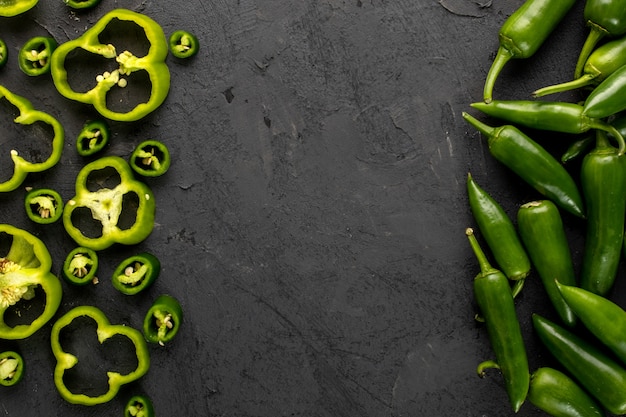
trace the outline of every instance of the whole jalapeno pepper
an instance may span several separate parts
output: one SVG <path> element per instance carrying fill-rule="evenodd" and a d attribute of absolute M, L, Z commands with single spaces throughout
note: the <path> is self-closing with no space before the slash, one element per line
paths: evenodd
<path fill-rule="evenodd" d="M 572 327 L 576 324 L 576 316 L 561 295 L 556 285 L 555 278 L 565 284 L 572 285 L 576 284 L 576 277 L 567 237 L 564 230 L 562 220 L 558 208 L 549 200 L 528 202 L 518 209 L 517 222 L 520 237 L 540 278 L 548 296 L 559 316 L 567 326 Z"/>
<path fill-rule="evenodd" d="M 533 326 L 539 338 L 553 356 L 576 380 L 586 390 L 604 407 L 610 412 L 617 415 L 626 413 L 626 374 L 626 370 L 602 350 L 574 333 L 537 314 L 532 314 Z"/>
<path fill-rule="evenodd" d="M 472 103 L 471 107 L 475 108 L 490 116 L 498 118 L 514 124 L 536 129 L 556 132 L 576 134 L 584 133 L 592 129 L 605 131 L 611 134 L 618 142 L 620 153 L 625 153 L 626 145 L 624 139 L 618 131 L 610 124 L 586 114 L 583 106 L 574 103 L 519 100 L 510 100 L 508 101 L 494 101 L 488 104 L 480 102 Z"/>
<path fill-rule="evenodd" d="M 531 268 L 530 261 L 516 230 L 511 220 L 500 204 L 475 182 L 472 176 L 468 172 L 467 187 L 470 208 L 479 228 L 499 267 L 510 280 L 519 280 L 527 277 Z"/>
<path fill-rule="evenodd" d="M 475 298 L 485 323 L 492 348 L 495 355 L 495 362 L 490 361 L 479 364 L 479 375 L 485 367 L 494 366 L 501 370 L 504 379 L 509 400 L 514 411 L 518 411 L 524 402 L 528 393 L 530 376 L 526 351 L 508 279 L 503 273 L 490 265 L 475 236 L 472 229 L 468 228 L 466 233 L 473 251 L 480 266 L 480 271 L 474 279 L 473 284 Z"/>
<path fill-rule="evenodd" d="M 41 36 L 37 36 L 26 42 L 19 51 L 18 60 L 20 69 L 27 75 L 32 76 L 39 76 L 50 72 L 51 64 L 50 57 L 58 45 L 54 38 Z"/>
<path fill-rule="evenodd" d="M 0 385 L 5 386 L 12 386 L 18 383 L 22 379 L 24 372 L 24 362 L 22 356 L 16 352 L 12 351 L 7 351 L 0 353 Z"/>
<path fill-rule="evenodd" d="M 574 78 L 580 78 L 585 64 L 588 58 L 600 40 L 606 37 L 617 37 L 626 34 L 626 9 L 622 0 L 586 0 L 584 11 L 584 18 L 587 25 L 590 29 L 589 34 L 585 41 L 579 55 L 576 65 Z"/>
<path fill-rule="evenodd" d="M 506 125 L 498 127 L 491 127 L 479 121 L 467 113 L 463 113 L 463 117 L 481 133 L 487 137 L 490 152 L 493 156 L 539 192 L 551 200 L 560 207 L 578 217 L 584 217 L 583 200 L 576 184 L 565 168 L 547 151 L 513 125 Z"/>
<path fill-rule="evenodd" d="M 581 186 L 586 206 L 587 221 L 586 236 L 580 276 L 580 283 L 581 287 L 598 294 L 607 294 L 613 285 L 616 276 L 622 250 L 626 210 L 626 157 L 619 154 L 617 149 L 610 145 L 605 134 L 598 132 L 596 148 L 584 157 L 581 167 Z"/>
<path fill-rule="evenodd" d="M 604 417 L 605 415 L 602 409 L 593 398 L 582 389 L 577 383 L 564 373 L 553 368 L 547 367 L 540 367 L 531 374 L 530 385 L 528 396 L 528 401 L 543 411 L 554 417 Z"/>
<path fill-rule="evenodd" d="M 583 105 L 583 115 L 587 117 L 599 119 L 608 117 L 616 114 L 626 109 L 626 66 L 622 66 L 603 81 L 596 87 L 592 91 L 587 97 Z"/>
<path fill-rule="evenodd" d="M 512 59 L 523 59 L 531 57 L 545 41 L 574 4 L 576 0 L 526 0 L 504 23 L 499 31 L 499 48 L 485 81 L 483 96 L 485 102 L 490 102 L 492 98 L 492 93 L 496 80 L 506 63 Z"/>

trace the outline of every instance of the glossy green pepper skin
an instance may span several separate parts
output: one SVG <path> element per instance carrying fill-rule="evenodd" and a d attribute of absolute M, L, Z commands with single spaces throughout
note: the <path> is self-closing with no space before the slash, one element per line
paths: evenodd
<path fill-rule="evenodd" d="M 157 343 L 162 346 L 166 343 L 171 341 L 177 334 L 182 324 L 183 316 L 182 308 L 177 299 L 167 294 L 163 294 L 156 299 L 153 304 L 147 312 L 144 319 L 143 326 L 143 331 L 145 339 L 149 342 L 153 343 Z"/>
<path fill-rule="evenodd" d="M 114 271 L 112 277 L 112 283 L 114 287 L 123 294 L 128 295 L 134 295 L 144 290 L 154 283 L 160 272 L 160 262 L 158 258 L 152 254 L 146 252 L 128 257 L 119 264 Z"/>
<path fill-rule="evenodd" d="M 14 351 L 5 351 L 0 354 L 0 385 L 5 386 L 12 386 L 20 382 L 24 374 L 24 361 L 21 355 Z"/>
<path fill-rule="evenodd" d="M 27 216 L 36 223 L 41 224 L 51 224 L 59 220 L 62 216 L 64 204 L 61 195 L 55 190 L 47 188 L 39 188 L 28 191 L 25 197 L 25 208 Z"/>
<path fill-rule="evenodd" d="M 528 396 L 528 401 L 543 411 L 554 417 L 604 417 L 605 415 L 602 409 L 593 398 L 588 395 L 575 381 L 562 372 L 550 367 L 541 367 L 534 371 L 531 376 L 530 385 Z"/>
<path fill-rule="evenodd" d="M 3 2 L 0 6 L 0 17 L 11 17 L 16 16 L 25 12 L 31 9 L 37 5 L 39 0 L 12 0 L 14 1 Z"/>
<path fill-rule="evenodd" d="M 81 36 L 76 39 L 61 44 L 54 52 L 51 59 L 51 72 L 54 83 L 59 93 L 69 99 L 84 103 L 91 104 L 103 117 L 117 121 L 134 121 L 139 120 L 158 108 L 164 101 L 168 94 L 170 86 L 170 73 L 165 60 L 169 51 L 168 42 L 160 25 L 149 17 L 143 14 L 124 9 L 115 9 L 105 15 Z M 85 92 L 80 92 L 73 90 L 68 79 L 68 73 L 65 66 L 68 55 L 78 48 L 93 54 L 98 58 L 103 58 L 117 61 L 118 68 L 110 72 L 103 72 L 96 80 L 96 86 Z M 142 28 L 150 45 L 147 54 L 143 56 L 136 56 L 130 51 L 117 51 L 114 45 L 110 44 L 105 45 L 100 43 L 99 36 L 113 20 L 137 24 Z M 107 101 L 108 92 L 114 88 L 124 88 L 127 82 L 133 82 L 123 77 L 128 76 L 137 71 L 145 71 L 150 79 L 150 96 L 146 102 L 138 103 L 129 111 L 116 111 L 109 108 Z"/>
<path fill-rule="evenodd" d="M 578 217 L 584 217 L 583 199 L 574 180 L 561 164 L 547 151 L 513 125 L 506 125 L 498 127 L 491 127 L 479 121 L 467 113 L 463 113 L 464 119 L 473 126 L 488 139 L 488 144 L 490 152 L 493 156 L 539 192 L 551 200 L 560 207 Z"/>
<path fill-rule="evenodd" d="M 626 66 L 622 66 L 614 72 L 598 85 L 588 96 L 583 105 L 583 115 L 593 118 L 605 118 L 616 114 L 626 109 L 626 99 L 624 96 L 626 93 Z"/>
<path fill-rule="evenodd" d="M 509 282 L 504 274 L 491 266 L 479 245 L 471 229 L 467 229 L 466 234 L 480 267 L 480 273 L 474 278 L 474 295 L 486 326 L 492 348 L 495 354 L 495 364 L 490 361 L 480 364 L 478 368 L 479 376 L 486 367 L 495 366 L 502 372 L 511 405 L 515 412 L 519 411 L 527 396 L 530 376 L 526 351 L 519 323 Z"/>
<path fill-rule="evenodd" d="M 529 258 L 524 248 L 513 223 L 499 203 L 492 198 L 486 191 L 479 186 L 470 174 L 468 174 L 467 185 L 469 204 L 474 218 L 482 235 L 491 251 L 499 267 L 510 280 L 518 280 L 526 278 L 530 272 L 531 267 Z"/>
<path fill-rule="evenodd" d="M 149 177 L 156 177 L 165 174 L 168 170 L 171 164 L 171 158 L 169 150 L 165 144 L 156 140 L 146 140 L 141 143 L 135 148 L 130 157 L 129 163 L 134 172 L 142 176 Z"/>
<path fill-rule="evenodd" d="M 92 156 L 100 152 L 108 145 L 110 138 L 110 130 L 108 124 L 103 120 L 94 120 L 86 123 L 77 137 L 76 144 L 76 149 L 78 154 L 85 157 Z"/>
<path fill-rule="evenodd" d="M 517 215 L 517 223 L 520 237 L 540 278 L 548 296 L 552 304 L 562 320 L 569 327 L 573 327 L 577 323 L 576 316 L 561 295 L 556 285 L 555 278 L 566 285 L 576 285 L 576 277 L 570 249 L 559 210 L 555 204 L 548 200 L 528 202 L 521 206 Z"/>
<path fill-rule="evenodd" d="M 169 42 L 169 46 L 171 54 L 174 56 L 181 59 L 190 58 L 196 55 L 199 50 L 199 41 L 195 35 L 187 31 L 181 30 L 177 30 L 170 35 Z"/>
<path fill-rule="evenodd" d="M 82 286 L 93 282 L 99 266 L 99 259 L 97 253 L 91 249 L 83 247 L 76 247 L 67 256 L 63 265 L 63 275 L 70 284 Z"/>
<path fill-rule="evenodd" d="M 581 187 L 585 200 L 587 218 L 586 237 L 580 276 L 580 286 L 595 293 L 603 295 L 607 294 L 612 287 L 617 273 L 622 250 L 626 211 L 626 201 L 624 197 L 626 193 L 626 156 L 618 154 L 618 150 L 609 144 L 605 136 L 599 133 L 596 148 L 584 157 L 581 168 Z"/>
<path fill-rule="evenodd" d="M 124 417 L 154 417 L 155 415 L 154 408 L 152 402 L 149 397 L 142 395 L 136 395 L 131 397 L 125 407 L 124 413 Z"/>
<path fill-rule="evenodd" d="M 491 102 L 494 85 L 498 76 L 508 61 L 512 59 L 523 59 L 531 57 L 545 41 L 575 3 L 577 0 L 526 0 L 505 22 L 499 32 L 499 46 L 496 57 L 493 62 L 485 81 L 483 96 L 485 102 Z"/>
<path fill-rule="evenodd" d="M 536 332 L 543 344 L 550 351 L 552 355 L 576 380 L 586 390 L 604 407 L 613 414 L 620 415 L 626 413 L 626 398 L 623 394 L 626 390 L 626 370 L 618 363 L 594 345 L 570 331 L 537 314 L 533 314 L 533 325 Z"/>
<path fill-rule="evenodd" d="M 50 37 L 39 36 L 30 39 L 23 45 L 18 54 L 18 60 L 20 69 L 28 76 L 39 76 L 50 72 L 50 57 L 58 45 L 55 39 Z"/>

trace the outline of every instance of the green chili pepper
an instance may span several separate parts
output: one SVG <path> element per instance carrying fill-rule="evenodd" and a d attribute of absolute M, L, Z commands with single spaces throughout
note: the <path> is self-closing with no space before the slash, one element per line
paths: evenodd
<path fill-rule="evenodd" d="M 39 189 L 33 189 L 28 192 L 25 197 L 25 208 L 27 216 L 33 221 L 40 224 L 50 224 L 55 222 L 61 218 L 63 210 L 63 202 L 62 198 L 58 192 L 52 189 L 46 188 L 41 188 Z"/>
<path fill-rule="evenodd" d="M 0 385 L 5 386 L 12 386 L 18 383 L 22 379 L 24 372 L 24 362 L 22 356 L 13 351 L 6 351 L 1 353 L 0 354 Z"/>
<path fill-rule="evenodd" d="M 466 233 L 473 251 L 480 266 L 480 272 L 474 279 L 474 292 L 476 301 L 486 325 L 492 348 L 495 354 L 496 360 L 484 362 L 478 366 L 479 375 L 487 367 L 496 367 L 501 370 L 505 383 L 510 402 L 515 412 L 519 410 L 526 398 L 529 386 L 529 372 L 526 351 L 509 283 L 504 274 L 490 265 L 475 236 L 472 229 L 468 228 Z"/>
<path fill-rule="evenodd" d="M 23 13 L 33 8 L 38 2 L 38 0 L 13 0 L 7 1 L 0 2 L 0 17 L 12 17 Z"/>
<path fill-rule="evenodd" d="M 145 316 L 143 324 L 143 330 L 144 336 L 148 342 L 157 343 L 162 346 L 173 339 L 178 332 L 182 323 L 183 317 L 183 313 L 180 304 L 174 297 L 165 294 L 158 297 L 148 311 Z"/>
<path fill-rule="evenodd" d="M 508 101 L 494 101 L 488 104 L 479 102 L 470 105 L 490 116 L 496 117 L 511 123 L 535 129 L 575 134 L 585 133 L 591 129 L 600 130 L 610 133 L 618 141 L 620 153 L 624 153 L 626 149 L 626 144 L 620 133 L 611 125 L 597 118 L 585 114 L 583 106 L 574 103 L 516 100 Z"/>
<path fill-rule="evenodd" d="M 39 36 L 31 39 L 25 43 L 19 51 L 18 60 L 20 69 L 27 75 L 32 76 L 37 76 L 49 73 L 50 71 L 50 57 L 58 45 L 54 38 L 49 37 Z"/>
<path fill-rule="evenodd" d="M 77 247 L 68 254 L 63 265 L 63 276 L 71 283 L 77 285 L 85 285 L 93 282 L 98 268 L 99 262 L 97 253 L 91 249 L 83 247 Z"/>
<path fill-rule="evenodd" d="M 566 163 L 587 153 L 594 145 L 596 140 L 595 135 L 589 135 L 575 141 L 570 144 L 570 145 L 561 157 L 561 162 Z M 623 136 L 624 134 L 620 132 Z"/>
<path fill-rule="evenodd" d="M 124 417 L 154 417 L 155 415 L 153 406 L 151 400 L 146 396 L 140 395 L 136 395 L 131 397 L 126 406 L 124 413 Z"/>
<path fill-rule="evenodd" d="M 160 262 L 156 256 L 145 252 L 140 254 L 129 257 L 120 263 L 112 275 L 112 282 L 114 287 L 123 294 L 132 295 L 139 293 L 152 284 L 158 276 L 160 272 Z"/>
<path fill-rule="evenodd" d="M 623 393 L 626 392 L 626 370 L 599 348 L 573 333 L 537 314 L 533 314 L 533 325 L 537 334 L 542 342 L 552 354 L 577 381 L 588 392 L 604 407 L 612 413 L 618 415 L 626 413 L 626 398 Z"/>
<path fill-rule="evenodd" d="M 556 286 L 555 277 L 564 284 L 573 285 L 577 282 L 570 250 L 558 207 L 548 200 L 530 202 L 522 205 L 518 211 L 517 221 L 519 233 L 521 238 L 551 302 L 560 317 L 567 326 L 572 327 L 576 324 L 576 317 L 571 309 L 564 300 Z"/>
<path fill-rule="evenodd" d="M 554 417 L 604 417 L 605 415 L 602 409 L 593 398 L 588 395 L 575 381 L 565 374 L 555 369 L 548 367 L 540 367 L 531 375 L 530 386 L 528 396 L 528 401 L 543 411 Z"/>
<path fill-rule="evenodd" d="M 467 189 L 470 207 L 479 228 L 498 265 L 508 278 L 514 280 L 519 280 L 527 277 L 531 268 L 530 261 L 519 238 L 516 230 L 511 220 L 499 203 L 492 198 L 489 194 L 476 183 L 468 172 Z"/>
<path fill-rule="evenodd" d="M 132 169 L 137 173 L 143 176 L 150 177 L 154 177 L 162 175 L 169 169 L 171 162 L 171 157 L 168 148 L 161 142 L 154 140 L 146 140 L 137 146 L 131 155 L 129 162 Z"/>
<path fill-rule="evenodd" d="M 103 120 L 94 120 L 86 123 L 83 127 L 77 138 L 76 147 L 78 154 L 82 156 L 91 156 L 101 151 L 109 143 L 110 131 L 108 124 Z"/>
<path fill-rule="evenodd" d="M 0 40 L 0 68 L 4 66 L 6 63 L 8 59 L 8 49 L 6 44 L 1 38 Z"/>
<path fill-rule="evenodd" d="M 168 42 L 159 24 L 145 15 L 125 9 L 115 9 L 103 16 L 98 22 L 76 39 L 64 43 L 57 48 L 51 57 L 51 72 L 54 83 L 59 93 L 69 99 L 90 104 L 104 117 L 118 121 L 137 121 L 161 106 L 168 93 L 170 85 L 170 73 L 165 60 L 168 53 Z M 65 66 L 68 55 L 74 50 L 82 50 L 94 54 L 95 57 L 115 60 L 119 67 L 111 72 L 107 71 L 96 78 L 96 86 L 85 92 L 75 91 L 70 84 L 67 70 Z M 128 50 L 118 53 L 114 44 L 102 45 L 99 37 L 112 21 L 130 22 L 140 27 L 144 32 L 150 48 L 145 56 L 137 56 Z M 150 83 L 150 95 L 147 101 L 136 104 L 130 111 L 119 111 L 109 108 L 108 93 L 114 87 L 124 88 L 132 79 L 131 75 L 137 71 L 143 71 L 148 75 Z"/>
<path fill-rule="evenodd" d="M 589 94 L 583 106 L 583 115 L 593 118 L 606 118 L 626 109 L 626 99 L 624 96 L 626 93 L 626 66 L 622 66 L 603 81 Z"/>
<path fill-rule="evenodd" d="M 626 34 L 626 10 L 622 0 L 586 0 L 584 11 L 584 18 L 587 25 L 590 29 L 589 34 L 580 52 L 576 65 L 574 78 L 578 78 L 581 76 L 584 66 L 593 50 L 594 50 L 599 41 L 606 37 L 617 37 Z"/>
<path fill-rule="evenodd" d="M 591 54 L 584 65 L 581 76 L 571 81 L 539 89 L 532 93 L 534 97 L 539 97 L 589 86 L 594 87 L 596 86 L 621 67 L 626 64 L 626 36 L 618 39 L 610 41 L 599 47 Z"/>
<path fill-rule="evenodd" d="M 4 98 L 10 103 L 18 109 L 19 116 L 14 119 L 15 123 L 23 125 L 31 125 L 37 123 L 45 124 L 52 128 L 51 150 L 47 158 L 40 162 L 31 162 L 21 157 L 15 149 L 10 151 L 11 158 L 14 164 L 14 169 L 12 177 L 7 181 L 0 183 L 0 192 L 7 192 L 12 191 L 19 187 L 26 178 L 28 173 L 35 172 L 40 172 L 52 168 L 60 160 L 64 143 L 64 130 L 60 122 L 49 114 L 34 109 L 29 100 L 12 93 L 4 87 L 0 85 L 0 98 Z"/>
<path fill-rule="evenodd" d="M 596 148 L 584 157 L 581 168 L 581 182 L 582 192 L 585 198 L 587 221 L 586 236 L 581 271 L 580 283 L 581 287 L 596 293 L 604 295 L 611 289 L 616 276 L 622 249 L 625 222 L 626 206 L 626 156 L 618 155 L 618 150 L 610 145 L 605 135 L 599 132 Z"/>
<path fill-rule="evenodd" d="M 499 47 L 495 58 L 486 78 L 483 95 L 486 103 L 492 101 L 492 92 L 496 80 L 503 68 L 510 59 L 523 59 L 531 57 L 540 47 L 572 7 L 576 0 L 526 0 L 505 22 L 499 32 Z"/>
<path fill-rule="evenodd" d="M 169 42 L 169 47 L 170 51 L 175 57 L 183 59 L 185 58 L 189 58 L 197 54 L 199 50 L 199 42 L 196 36 L 189 32 L 182 30 L 177 30 L 170 35 Z"/>
<path fill-rule="evenodd" d="M 54 382 L 61 397 L 69 403 L 91 406 L 108 402 L 115 397 L 122 386 L 141 378 L 150 368 L 150 357 L 148 348 L 144 339 L 139 331 L 129 326 L 111 324 L 105 314 L 97 308 L 92 306 L 80 306 L 72 309 L 59 318 L 53 325 L 50 338 L 52 351 L 57 361 L 54 371 Z M 114 371 L 108 371 L 108 390 L 103 394 L 96 396 L 89 396 L 85 394 L 72 392 L 65 384 L 64 377 L 65 372 L 73 367 L 79 362 L 79 358 L 73 354 L 65 351 L 60 340 L 60 334 L 63 329 L 68 326 L 76 319 L 82 317 L 87 317 L 94 320 L 97 326 L 96 333 L 100 344 L 113 337 L 119 335 L 127 338 L 132 342 L 136 350 L 137 364 L 135 370 L 125 374 Z"/>
<path fill-rule="evenodd" d="M 116 243 L 131 245 L 139 243 L 148 237 L 154 228 L 155 200 L 151 189 L 144 183 L 134 179 L 132 170 L 124 159 L 116 156 L 106 156 L 85 165 L 78 174 L 76 181 L 76 195 L 66 203 L 63 215 L 63 221 L 65 229 L 78 245 L 97 250 L 105 249 Z M 102 175 L 112 179 L 110 184 L 94 184 L 95 180 L 103 180 Z M 89 226 L 97 230 L 92 231 Z"/>
<path fill-rule="evenodd" d="M 66 5 L 73 9 L 85 9 L 92 8 L 99 4 L 101 0 L 63 0 Z"/>
<path fill-rule="evenodd" d="M 565 169 L 550 153 L 514 126 L 508 125 L 497 127 L 490 127 L 464 112 L 463 117 L 481 133 L 487 137 L 489 149 L 492 155 L 540 193 L 550 199 L 561 208 L 579 217 L 584 217 L 583 201 L 576 184 L 570 175 Z"/>

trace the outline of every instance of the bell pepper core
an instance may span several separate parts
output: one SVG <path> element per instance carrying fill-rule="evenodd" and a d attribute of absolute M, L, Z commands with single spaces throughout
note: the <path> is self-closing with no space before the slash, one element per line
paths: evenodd
<path fill-rule="evenodd" d="M 124 417 L 154 417 L 154 409 L 151 400 L 146 396 L 140 395 L 136 395 L 131 397 L 127 404 L 125 408 Z"/>
<path fill-rule="evenodd" d="M 8 59 L 8 49 L 6 44 L 1 38 L 0 41 L 0 68 L 5 65 Z"/>
<path fill-rule="evenodd" d="M 39 36 L 31 39 L 24 44 L 20 50 L 18 56 L 19 67 L 26 75 L 33 76 L 39 76 L 50 72 L 50 57 L 51 55 L 58 45 L 54 38 Z"/>
<path fill-rule="evenodd" d="M 161 142 L 154 140 L 147 140 L 137 146 L 131 155 L 129 163 L 132 169 L 137 173 L 143 176 L 150 177 L 154 177 L 162 175 L 168 170 L 171 163 L 171 157 L 168 148 Z"/>
<path fill-rule="evenodd" d="M 76 147 L 78 154 L 82 156 L 91 156 L 101 151 L 108 144 L 110 136 L 110 130 L 107 123 L 103 120 L 95 120 L 86 123 L 83 127 L 77 138 Z"/>
<path fill-rule="evenodd" d="M 5 386 L 12 386 L 18 383 L 22 378 L 24 370 L 24 362 L 22 356 L 13 351 L 6 351 L 1 353 L 0 354 L 0 385 Z"/>
<path fill-rule="evenodd" d="M 12 238 L 11 245 L 7 253 L 0 258 L 0 339 L 24 339 L 31 335 L 48 322 L 55 314 L 60 304 L 62 296 L 62 288 L 59 279 L 50 272 L 52 264 L 51 256 L 43 242 L 28 232 L 7 224 L 0 224 L 0 232 L 5 234 Z M 36 295 L 35 291 L 38 286 L 45 294 L 45 307 L 38 317 L 28 324 L 8 325 L 5 321 L 4 315 L 7 310 L 21 300 L 32 300 Z"/>
<path fill-rule="evenodd" d="M 51 58 L 51 70 L 53 81 L 59 93 L 69 99 L 84 103 L 91 104 L 102 116 L 115 121 L 137 121 L 153 111 L 161 105 L 169 92 L 170 82 L 170 73 L 165 60 L 168 53 L 168 42 L 159 24 L 147 16 L 130 10 L 122 9 L 115 9 L 105 15 L 81 36 L 75 39 L 64 43 L 56 49 Z M 73 51 L 80 49 L 107 59 L 115 59 L 119 67 L 111 72 L 107 71 L 96 78 L 96 85 L 91 89 L 85 92 L 77 92 L 69 85 L 68 74 L 65 64 L 67 56 Z M 134 23 L 142 28 L 150 45 L 148 52 L 145 56 L 136 56 L 129 51 L 118 52 L 113 44 L 104 45 L 100 43 L 99 36 L 114 19 Z M 108 107 L 107 98 L 108 92 L 116 86 L 124 88 L 128 80 L 123 76 L 128 76 L 136 71 L 145 71 L 149 78 L 151 86 L 149 99 L 126 112 L 114 111 Z"/>
<path fill-rule="evenodd" d="M 177 30 L 170 35 L 169 42 L 169 46 L 171 54 L 174 56 L 182 59 L 191 57 L 197 54 L 199 49 L 199 42 L 196 36 L 189 32 L 182 30 Z"/>
<path fill-rule="evenodd" d="M 123 294 L 130 295 L 137 294 L 152 284 L 158 276 L 160 272 L 160 262 L 157 257 L 149 253 L 142 253 L 130 257 L 121 262 L 115 270 L 112 276 L 112 282 L 114 287 Z"/>
<path fill-rule="evenodd" d="M 54 323 L 50 336 L 52 351 L 57 361 L 54 372 L 54 382 L 61 397 L 70 403 L 90 406 L 105 403 L 114 398 L 123 385 L 134 381 L 140 378 L 150 369 L 150 355 L 145 341 L 139 331 L 129 326 L 111 324 L 105 314 L 98 307 L 84 305 L 76 307 L 66 313 Z M 63 379 L 65 371 L 74 367 L 79 361 L 78 357 L 68 352 L 64 351 L 60 341 L 60 333 L 63 328 L 71 324 L 73 320 L 80 317 L 88 317 L 94 320 L 97 326 L 97 334 L 98 340 L 101 344 L 113 336 L 120 335 L 129 339 L 136 349 L 137 365 L 136 369 L 126 374 L 112 371 L 107 372 L 109 387 L 107 392 L 98 396 L 90 396 L 70 391 L 65 384 Z"/>
<path fill-rule="evenodd" d="M 39 0 L 12 0 L 14 1 L 4 2 L 0 4 L 0 17 L 11 17 L 16 16 L 25 12 L 31 9 L 37 4 Z"/>
<path fill-rule="evenodd" d="M 28 217 L 33 221 L 40 224 L 50 224 L 55 222 L 61 218 L 63 209 L 63 202 L 62 198 L 58 192 L 54 190 L 46 188 L 41 188 L 39 189 L 33 189 L 28 192 L 25 197 L 25 209 Z"/>
<path fill-rule="evenodd" d="M 52 149 L 48 158 L 41 162 L 30 162 L 20 156 L 16 150 L 10 150 L 11 158 L 14 164 L 14 169 L 12 177 L 4 182 L 0 183 L 0 192 L 5 192 L 12 191 L 19 187 L 25 179 L 28 173 L 33 172 L 40 172 L 51 168 L 60 160 L 64 143 L 64 129 L 58 120 L 46 113 L 35 110 L 30 102 L 26 99 L 10 92 L 8 89 L 0 85 L 0 99 L 5 98 L 10 103 L 17 108 L 19 112 L 19 116 L 14 119 L 14 122 L 23 125 L 31 125 L 38 121 L 50 125 L 53 130 L 53 136 L 51 145 Z"/>
<path fill-rule="evenodd" d="M 139 243 L 149 236 L 154 227 L 155 207 L 155 199 L 151 190 L 146 184 L 134 179 L 132 170 L 123 158 L 116 156 L 107 156 L 96 160 L 84 166 L 78 174 L 76 181 L 76 195 L 67 202 L 63 214 L 63 221 L 65 229 L 77 244 L 97 251 L 105 249 L 116 243 L 131 245 Z M 112 170 L 119 177 L 119 183 L 112 187 L 97 184 L 100 188 L 96 190 L 91 190 L 90 175 L 105 174 L 111 174 Z M 99 234 L 91 234 L 81 226 L 84 212 L 89 210 L 93 221 L 101 227 Z M 136 211 L 131 225 L 121 225 L 123 214 L 131 211 L 132 207 L 127 207 L 126 197 L 135 197 Z M 73 216 L 73 212 L 77 212 L 77 216 Z M 77 209 L 86 209 L 78 212 Z"/>
<path fill-rule="evenodd" d="M 101 0 L 63 0 L 66 5 L 73 9 L 86 9 L 94 7 L 99 4 Z"/>
<path fill-rule="evenodd" d="M 162 346 L 167 342 L 171 341 L 177 333 L 182 323 L 183 313 L 180 304 L 174 297 L 165 294 L 158 297 L 148 311 L 144 319 L 143 328 L 144 335 L 147 341 L 153 343 L 157 343 Z"/>
<path fill-rule="evenodd" d="M 85 285 L 93 281 L 98 268 L 98 256 L 96 252 L 88 248 L 82 247 L 77 247 L 70 252 L 66 258 L 63 267 L 63 276 L 71 283 L 77 285 Z"/>

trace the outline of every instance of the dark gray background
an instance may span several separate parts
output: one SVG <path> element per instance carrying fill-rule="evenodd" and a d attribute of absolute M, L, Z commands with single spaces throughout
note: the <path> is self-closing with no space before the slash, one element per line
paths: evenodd
<path fill-rule="evenodd" d="M 187 62 L 168 57 L 172 80 L 169 98 L 158 110 L 137 123 L 111 123 L 114 138 L 106 153 L 127 157 L 138 142 L 152 137 L 168 144 L 174 161 L 167 175 L 147 181 L 157 197 L 157 224 L 151 236 L 139 246 L 102 251 L 99 286 L 76 288 L 63 282 L 65 293 L 59 315 L 78 304 L 99 306 L 113 322 L 138 327 L 153 298 L 167 292 L 181 300 L 186 318 L 177 339 L 165 347 L 151 346 L 152 368 L 143 379 L 126 387 L 112 403 L 94 407 L 72 406 L 60 398 L 52 382 L 53 358 L 49 348 L 50 323 L 30 339 L 0 343 L 0 348 L 18 348 L 27 362 L 27 377 L 16 387 L 0 390 L 0 415 L 120 416 L 126 400 L 134 393 L 150 394 L 158 416 L 361 416 L 513 416 L 497 372 L 482 380 L 475 375 L 476 364 L 492 356 L 485 329 L 476 323 L 471 282 L 478 269 L 463 232 L 473 224 L 466 202 L 465 181 L 468 170 L 514 216 L 519 205 L 540 196 L 491 159 L 483 140 L 460 116 L 482 97 L 483 81 L 497 49 L 497 30 L 522 1 L 437 0 L 345 0 L 301 1 L 270 0 L 104 1 L 94 10 L 75 14 L 59 0 L 43 0 L 32 10 L 17 18 L 0 18 L 0 36 L 10 46 L 10 61 L 0 72 L 0 83 L 60 119 L 66 130 L 67 139 L 61 163 L 44 175 L 31 175 L 24 185 L 54 187 L 67 199 L 72 198 L 74 177 L 85 162 L 74 151 L 74 139 L 85 120 L 97 116 L 89 106 L 67 101 L 56 92 L 49 76 L 29 78 L 17 68 L 17 49 L 34 35 L 52 36 L 60 43 L 77 37 L 109 9 L 121 7 L 145 13 L 161 24 L 166 34 L 182 28 L 198 35 L 201 53 Z M 527 98 L 534 89 L 570 78 L 585 33 L 581 1 L 532 60 L 510 62 L 495 87 L 495 98 Z M 122 258 L 143 250 L 153 252 L 162 260 L 162 273 L 155 285 L 141 295 L 126 298 L 111 287 L 109 275 Z M 43 227 L 30 223 L 22 212 L 23 189 L 0 196 L 0 221 L 23 227 L 43 239 L 53 254 L 55 273 L 74 244 L 59 224 Z M 530 312 L 553 315 L 535 275 L 517 302 L 532 368 L 553 363 L 532 334 Z M 575 254 L 578 258 L 582 225 L 565 215 Z M 537 134 L 559 153 L 566 142 L 559 135 Z M 542 415 L 526 403 L 518 416 Z"/>

